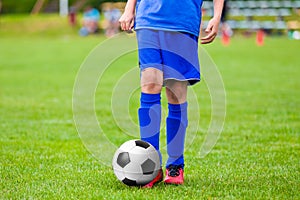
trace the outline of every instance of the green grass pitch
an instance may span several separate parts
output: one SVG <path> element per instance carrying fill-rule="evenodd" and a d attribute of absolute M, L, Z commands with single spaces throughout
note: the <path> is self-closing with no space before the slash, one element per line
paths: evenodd
<path fill-rule="evenodd" d="M 167 186 L 160 184 L 151 190 L 128 187 L 117 181 L 111 168 L 100 164 L 85 148 L 78 135 L 73 121 L 72 104 L 72 91 L 77 72 L 86 55 L 104 38 L 100 36 L 96 37 L 81 38 L 76 36 L 19 36 L 5 33 L 0 38 L 0 149 L 1 153 L 0 170 L 0 199 L 175 199 L 300 199 L 300 89 L 299 42 L 281 38 L 267 38 L 265 46 L 257 47 L 253 38 L 234 38 L 229 47 L 223 47 L 218 38 L 215 43 L 205 47 L 219 68 L 225 85 L 227 97 L 227 111 L 224 129 L 215 147 L 209 155 L 204 158 L 195 157 L 198 148 L 190 148 L 186 150 L 185 184 L 181 186 Z M 102 95 L 109 95 L 110 91 L 100 90 L 96 96 L 96 107 L 102 105 L 108 112 L 103 112 L 96 108 L 99 118 L 107 118 L 105 131 L 112 134 L 110 139 L 118 145 L 128 139 L 116 125 L 110 122 L 110 105 L 106 103 Z M 210 101 L 204 81 L 192 88 L 197 92 L 202 115 L 200 125 L 204 130 L 208 125 L 210 118 Z M 136 55 L 130 55 L 117 63 L 120 67 L 130 63 L 135 63 Z M 136 106 L 134 102 L 130 113 L 135 120 Z M 205 132 L 199 131 L 199 145 L 204 137 Z M 111 88 L 114 81 L 109 81 L 106 88 Z"/>

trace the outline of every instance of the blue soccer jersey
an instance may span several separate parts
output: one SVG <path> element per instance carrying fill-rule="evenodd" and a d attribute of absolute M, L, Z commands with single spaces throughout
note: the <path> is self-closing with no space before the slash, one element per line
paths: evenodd
<path fill-rule="evenodd" d="M 201 8 L 203 0 L 137 0 L 136 9 L 136 20 L 135 28 L 136 30 L 145 28 L 157 30 L 173 31 L 186 32 L 197 36 L 199 35 L 201 19 Z"/>

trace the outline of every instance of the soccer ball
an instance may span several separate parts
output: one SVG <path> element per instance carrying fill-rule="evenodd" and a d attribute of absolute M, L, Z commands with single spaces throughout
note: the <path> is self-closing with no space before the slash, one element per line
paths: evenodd
<path fill-rule="evenodd" d="M 161 167 L 159 155 L 156 149 L 150 144 L 144 141 L 140 140 L 130 140 L 121 145 L 114 155 L 112 164 L 113 166 L 114 173 L 119 180 L 125 184 L 129 186 L 142 186 L 147 184 L 153 180 L 157 176 L 158 172 Z"/>

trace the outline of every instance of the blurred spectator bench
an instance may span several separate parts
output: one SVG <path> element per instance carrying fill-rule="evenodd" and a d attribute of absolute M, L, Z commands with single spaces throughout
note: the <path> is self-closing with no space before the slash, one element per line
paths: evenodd
<path fill-rule="evenodd" d="M 288 29 L 287 23 L 293 19 L 299 22 L 300 16 L 300 0 L 261 0 L 248 0 L 244 1 L 240 0 L 227 0 L 228 14 L 227 21 L 232 29 L 266 29 L 283 31 Z M 203 22 L 202 27 L 205 27 L 208 22 L 209 18 L 213 16 L 213 1 L 204 1 L 202 9 L 203 9 Z"/>

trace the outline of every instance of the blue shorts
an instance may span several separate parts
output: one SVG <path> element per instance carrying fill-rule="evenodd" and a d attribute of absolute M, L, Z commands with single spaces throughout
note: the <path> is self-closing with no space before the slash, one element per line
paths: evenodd
<path fill-rule="evenodd" d="M 173 79 L 181 81 L 188 81 L 190 85 L 192 85 L 200 81 L 200 69 L 198 55 L 198 37 L 188 33 L 177 32 L 147 29 L 140 29 L 136 31 L 138 44 L 139 64 L 141 71 L 145 69 L 150 67 L 158 69 L 162 71 L 163 73 L 164 82 L 169 79 Z"/>

